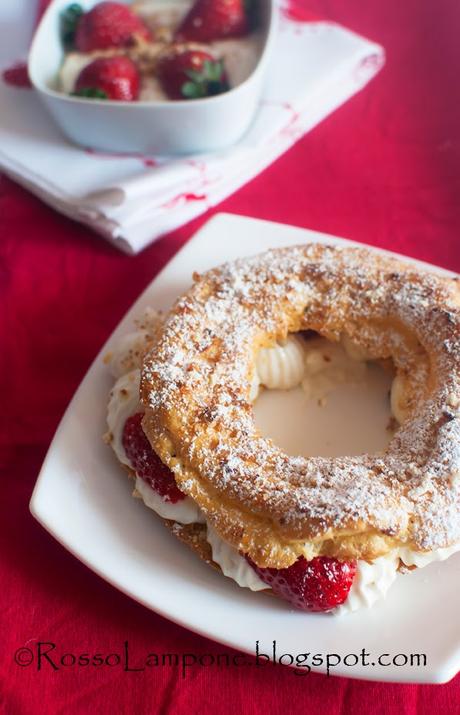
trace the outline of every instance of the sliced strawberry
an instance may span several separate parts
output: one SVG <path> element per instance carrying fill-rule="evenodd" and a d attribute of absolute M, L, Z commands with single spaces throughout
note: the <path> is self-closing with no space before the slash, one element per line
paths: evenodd
<path fill-rule="evenodd" d="M 75 86 L 74 95 L 94 99 L 106 99 L 122 101 L 135 101 L 139 95 L 140 79 L 137 67 L 127 56 L 115 56 L 104 58 L 98 58 L 85 67 L 78 76 Z"/>
<path fill-rule="evenodd" d="M 247 0 L 197 0 L 183 20 L 176 32 L 176 39 L 180 41 L 210 42 L 216 40 L 247 35 L 251 29 L 251 23 L 246 7 Z"/>
<path fill-rule="evenodd" d="M 167 502 L 176 503 L 184 499 L 185 495 L 177 487 L 173 474 L 162 462 L 152 448 L 142 428 L 143 413 L 137 413 L 126 420 L 124 427 L 122 441 L 126 454 L 138 476 L 151 486 Z"/>
<path fill-rule="evenodd" d="M 342 604 L 347 599 L 356 571 L 356 561 L 342 562 L 337 559 L 328 557 L 317 557 L 308 562 L 303 556 L 289 567 L 284 569 L 262 568 L 257 566 L 247 555 L 246 559 L 259 576 L 277 595 L 293 604 L 296 608 L 307 611 L 318 612 L 328 611 Z"/>
<path fill-rule="evenodd" d="M 90 52 L 96 50 L 117 47 L 124 47 L 133 43 L 137 37 L 146 40 L 151 39 L 151 33 L 141 18 L 134 13 L 128 6 L 117 2 L 106 1 L 98 4 L 91 10 L 78 18 L 75 33 L 75 47 L 81 52 Z"/>
<path fill-rule="evenodd" d="M 228 90 L 229 86 L 222 59 L 218 60 L 207 51 L 190 48 L 186 45 L 177 45 L 169 49 L 160 56 L 157 65 L 157 76 L 166 94 L 172 99 L 195 99 L 219 94 Z"/>

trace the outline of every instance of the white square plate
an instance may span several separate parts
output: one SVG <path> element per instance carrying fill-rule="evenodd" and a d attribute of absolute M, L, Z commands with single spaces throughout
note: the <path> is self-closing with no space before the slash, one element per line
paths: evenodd
<path fill-rule="evenodd" d="M 310 661 L 314 653 L 360 654 L 364 648 L 373 664 L 379 654 L 426 654 L 426 666 L 354 664 L 351 655 L 347 662 L 332 669 L 331 674 L 382 681 L 440 683 L 451 679 L 460 669 L 460 635 L 458 609 L 458 587 L 460 579 L 460 553 L 441 564 L 433 564 L 405 578 L 398 578 L 385 601 L 368 611 L 361 611 L 342 617 L 294 612 L 283 602 L 240 588 L 233 582 L 210 569 L 174 538 L 140 501 L 130 498 L 130 485 L 114 456 L 100 438 L 106 429 L 105 421 L 107 396 L 113 382 L 101 359 L 122 334 L 132 329 L 133 318 L 147 305 L 166 309 L 190 283 L 193 270 L 202 271 L 228 260 L 257 253 L 270 248 L 312 241 L 344 244 L 351 242 L 311 231 L 242 217 L 222 214 L 215 217 L 180 251 L 144 292 L 125 317 L 95 360 L 66 411 L 45 460 L 30 502 L 31 513 L 60 543 L 99 575 L 131 597 L 160 614 L 196 632 L 243 651 L 254 654 L 256 641 L 260 641 L 260 652 L 270 653 L 272 641 L 277 640 L 277 653 L 309 654 Z M 452 275 L 442 269 L 431 266 L 436 272 Z M 315 670 L 325 672 L 324 664 Z M 415 262 L 423 269 L 428 265 Z"/>

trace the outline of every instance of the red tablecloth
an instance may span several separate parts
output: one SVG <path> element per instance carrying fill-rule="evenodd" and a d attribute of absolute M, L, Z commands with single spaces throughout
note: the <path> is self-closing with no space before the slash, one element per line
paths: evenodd
<path fill-rule="evenodd" d="M 312 675 L 300 679 L 284 668 L 194 668 L 182 679 L 177 669 L 166 667 L 131 673 L 116 667 L 62 667 L 57 671 L 18 666 L 13 660 L 16 649 L 39 640 L 55 642 L 61 653 L 108 653 L 119 650 L 127 639 L 132 653 L 220 653 L 222 648 L 155 615 L 108 586 L 58 545 L 29 515 L 28 503 L 39 467 L 63 411 L 94 356 L 132 301 L 178 248 L 208 219 L 208 215 L 162 239 L 135 259 L 124 256 L 84 228 L 61 217 L 7 179 L 0 180 L 1 389 L 2 411 L 0 437 L 3 487 L 0 532 L 2 545 L 0 606 L 2 611 L 0 688 L 3 712 L 13 715 L 36 713 L 185 713 L 189 711 L 216 713 L 264 713 L 320 711 L 328 713 L 404 713 L 459 712 L 460 678 L 442 686 L 376 684 Z M 388 55 L 387 67 L 369 86 L 274 165 L 218 209 L 309 227 L 402 252 L 459 271 L 460 191 L 460 86 L 458 81 L 460 5 L 453 0 L 441 4 L 426 0 L 387 1 L 309 0 L 308 7 L 320 15 L 330 17 L 385 45 Z"/>

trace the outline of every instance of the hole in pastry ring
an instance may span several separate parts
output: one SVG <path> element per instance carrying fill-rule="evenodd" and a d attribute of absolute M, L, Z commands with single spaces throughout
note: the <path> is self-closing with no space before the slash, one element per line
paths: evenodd
<path fill-rule="evenodd" d="M 141 398 L 146 410 L 143 427 L 154 449 L 174 473 L 180 489 L 196 501 L 219 534 L 261 566 L 280 568 L 289 566 L 302 554 L 309 558 L 319 555 L 372 560 L 402 543 L 418 550 L 430 550 L 460 541 L 460 300 L 459 281 L 418 270 L 412 265 L 362 249 L 309 244 L 270 252 L 224 265 L 195 278 L 194 286 L 177 301 L 164 321 L 157 345 L 146 355 L 142 369 Z M 373 359 L 392 359 L 404 390 L 404 422 L 383 454 L 333 458 L 289 456 L 256 430 L 249 394 L 257 350 L 300 330 L 313 330 L 334 341 L 344 336 Z"/>

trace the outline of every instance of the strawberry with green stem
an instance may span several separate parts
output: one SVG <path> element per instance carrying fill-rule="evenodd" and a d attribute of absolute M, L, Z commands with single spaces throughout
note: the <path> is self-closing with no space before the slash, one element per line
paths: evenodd
<path fill-rule="evenodd" d="M 89 12 L 84 12 L 81 6 L 75 3 L 67 7 L 61 15 L 61 36 L 65 49 L 75 49 L 84 53 L 108 49 L 115 47 L 127 47 L 134 44 L 138 40 L 151 40 L 151 34 L 144 22 L 130 7 L 122 3 L 106 0 L 97 4 Z"/>
<path fill-rule="evenodd" d="M 197 99 L 217 95 L 230 89 L 223 61 L 216 58 L 205 50 L 178 45 L 164 53 L 159 59 L 157 65 L 157 76 L 164 91 L 172 99 Z"/>
<path fill-rule="evenodd" d="M 76 80 L 74 95 L 89 99 L 124 101 L 133 101 L 139 98 L 140 78 L 138 70 L 133 61 L 127 57 L 121 56 L 103 57 L 98 58 L 83 68 Z"/>

